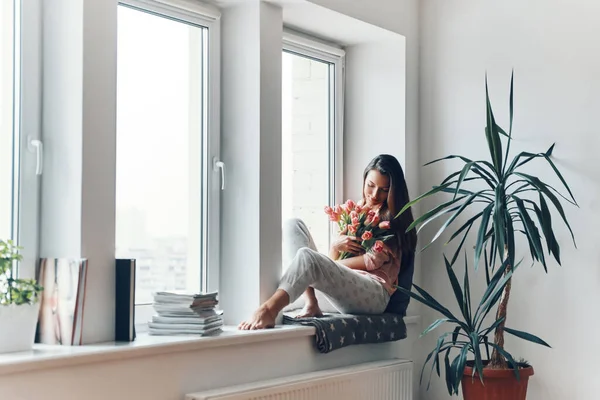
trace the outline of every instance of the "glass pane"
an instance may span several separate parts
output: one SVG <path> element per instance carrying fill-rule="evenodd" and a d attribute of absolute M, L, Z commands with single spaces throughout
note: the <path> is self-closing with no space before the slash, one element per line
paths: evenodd
<path fill-rule="evenodd" d="M 15 80 L 14 71 L 15 58 L 14 47 L 15 43 L 14 6 L 14 1 L 0 1 L 0 239 L 6 240 L 12 237 L 13 193 L 17 188 L 13 188 L 14 164 L 13 152 L 14 140 L 14 130 L 15 101 L 14 84 Z"/>
<path fill-rule="evenodd" d="M 136 305 L 152 302 L 152 292 L 159 291 L 197 292 L 201 286 L 202 198 L 203 96 L 204 84 L 203 63 L 205 57 L 204 28 L 129 8 L 120 5 L 118 19 L 117 159 L 116 226 L 116 257 L 137 259 Z"/>
<path fill-rule="evenodd" d="M 332 98 L 330 94 L 330 64 L 292 53 L 283 52 L 282 85 L 283 96 L 282 101 L 283 112 L 282 117 L 282 217 L 284 221 L 292 217 L 301 219 L 306 223 L 312 234 L 318 250 L 323 253 L 328 253 L 330 228 L 328 219 L 322 210 L 330 201 L 330 134 L 330 110 Z"/>

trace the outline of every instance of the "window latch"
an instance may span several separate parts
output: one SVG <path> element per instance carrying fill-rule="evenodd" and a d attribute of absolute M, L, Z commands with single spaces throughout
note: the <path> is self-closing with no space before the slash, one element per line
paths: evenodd
<path fill-rule="evenodd" d="M 221 190 L 225 190 L 225 163 L 221 161 L 216 157 L 214 157 L 213 160 L 213 170 L 216 172 L 221 172 Z"/>
<path fill-rule="evenodd" d="M 31 152 L 36 153 L 36 175 L 42 175 L 43 169 L 43 145 L 41 141 L 37 139 L 33 139 L 29 138 L 28 143 L 28 150 Z"/>

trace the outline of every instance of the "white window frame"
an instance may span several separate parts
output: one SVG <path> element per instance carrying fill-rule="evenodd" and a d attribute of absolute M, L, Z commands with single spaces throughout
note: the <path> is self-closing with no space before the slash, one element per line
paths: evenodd
<path fill-rule="evenodd" d="M 15 76 L 14 111 L 13 118 L 14 122 L 13 131 L 18 139 L 13 145 L 15 158 L 13 162 L 16 167 L 13 178 L 18 184 L 18 189 L 13 194 L 13 238 L 23 248 L 21 252 L 23 259 L 18 268 L 18 277 L 34 279 L 39 252 L 40 194 L 40 176 L 43 170 L 43 148 L 41 144 L 41 134 L 42 40 L 42 5 L 40 0 L 15 0 L 15 40 L 17 44 L 14 56 Z"/>
<path fill-rule="evenodd" d="M 283 51 L 293 53 L 330 64 L 330 71 L 334 72 L 334 79 L 330 79 L 330 88 L 329 93 L 334 95 L 333 100 L 329 102 L 330 111 L 329 130 L 330 134 L 329 141 L 329 206 L 343 202 L 344 187 L 343 166 L 344 99 L 345 89 L 345 51 L 338 45 L 313 38 L 284 27 L 283 34 Z M 331 223 L 330 238 L 336 234 L 334 224 Z"/>
<path fill-rule="evenodd" d="M 214 168 L 215 159 L 220 161 L 220 13 L 218 9 L 205 4 L 184 0 L 120 0 L 119 4 L 161 16 L 201 26 L 208 29 L 208 58 L 205 62 L 208 86 L 203 102 L 207 118 L 204 122 L 203 155 L 202 153 L 204 180 L 208 185 L 202 191 L 204 214 L 207 218 L 203 220 L 202 233 L 203 246 L 206 250 L 203 254 L 201 276 L 202 282 L 201 291 L 218 291 L 219 287 L 220 211 L 220 199 L 221 179 L 220 170 Z M 136 331 L 142 332 L 147 330 L 147 324 L 154 312 L 151 305 L 137 305 L 135 312 Z"/>

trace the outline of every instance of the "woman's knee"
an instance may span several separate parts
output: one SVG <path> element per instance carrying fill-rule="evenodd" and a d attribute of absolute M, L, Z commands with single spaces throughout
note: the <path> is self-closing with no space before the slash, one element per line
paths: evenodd
<path fill-rule="evenodd" d="M 283 226 L 283 230 L 284 234 L 288 233 L 292 233 L 300 231 L 304 232 L 308 230 L 307 226 L 306 225 L 302 219 L 298 218 L 289 218 L 284 221 Z"/>
<path fill-rule="evenodd" d="M 304 261 L 306 261 L 314 259 L 315 255 L 320 253 L 318 253 L 309 247 L 303 247 L 297 250 L 296 257 Z"/>
<path fill-rule="evenodd" d="M 318 269 L 320 264 L 318 261 L 320 255 L 321 254 L 310 248 L 306 247 L 303 247 L 297 250 L 295 262 L 293 264 L 298 268 L 313 270 Z"/>

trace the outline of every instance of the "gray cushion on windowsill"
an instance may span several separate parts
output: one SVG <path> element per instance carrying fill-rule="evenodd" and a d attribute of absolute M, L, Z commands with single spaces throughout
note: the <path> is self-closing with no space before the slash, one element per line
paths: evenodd
<path fill-rule="evenodd" d="M 293 324 L 316 327 L 315 343 L 318 351 L 322 353 L 327 353 L 340 348 L 355 344 L 380 343 L 400 340 L 406 338 L 406 326 L 401 316 L 397 314 L 365 315 L 351 315 L 335 313 L 326 313 L 322 318 L 295 318 L 296 312 L 286 312 L 283 317 L 283 324 Z"/>

